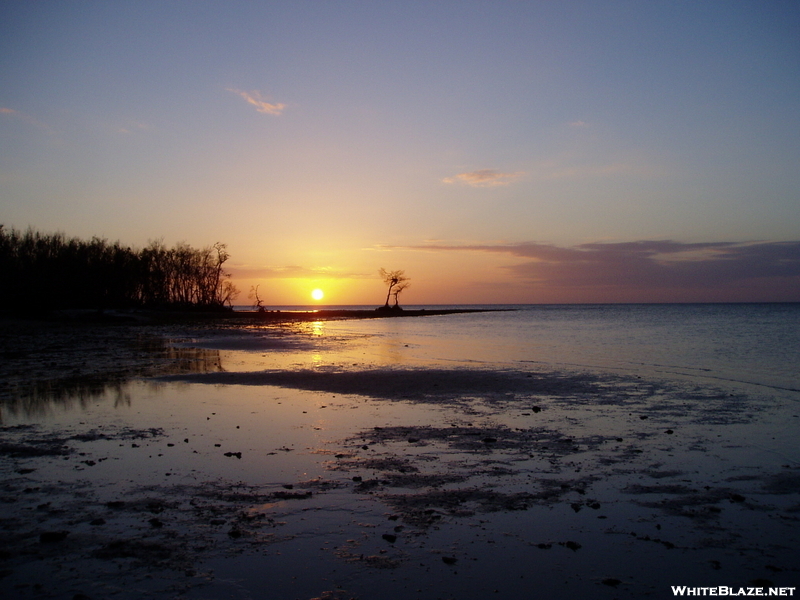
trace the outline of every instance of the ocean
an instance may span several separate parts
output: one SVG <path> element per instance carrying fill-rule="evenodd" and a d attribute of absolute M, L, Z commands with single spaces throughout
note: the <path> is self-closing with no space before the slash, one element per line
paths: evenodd
<path fill-rule="evenodd" d="M 800 303 L 755 304 L 664 304 L 413 306 L 406 309 L 463 308 L 494 311 L 422 318 L 378 319 L 325 322 L 316 326 L 319 333 L 344 339 L 370 339 L 375 345 L 375 360 L 384 364 L 468 364 L 484 368 L 530 367 L 608 371 L 645 377 L 670 378 L 691 378 L 710 383 L 751 385 L 791 392 L 800 392 Z M 312 310 L 312 307 L 281 307 L 285 310 Z M 360 309 L 366 307 L 330 307 Z"/>

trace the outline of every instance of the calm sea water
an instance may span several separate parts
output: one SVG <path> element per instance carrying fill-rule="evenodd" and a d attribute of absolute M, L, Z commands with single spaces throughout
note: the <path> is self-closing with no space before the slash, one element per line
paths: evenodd
<path fill-rule="evenodd" d="M 794 392 L 800 391 L 800 303 L 781 304 L 550 305 L 486 306 L 514 310 L 420 318 L 332 322 L 324 324 L 326 334 L 348 336 L 366 336 L 384 348 L 388 361 L 407 362 L 465 362 L 488 367 L 507 367 L 524 364 L 548 367 L 612 370 L 651 376 L 672 376 L 752 384 Z M 438 307 L 409 306 L 407 308 L 442 308 Z"/>

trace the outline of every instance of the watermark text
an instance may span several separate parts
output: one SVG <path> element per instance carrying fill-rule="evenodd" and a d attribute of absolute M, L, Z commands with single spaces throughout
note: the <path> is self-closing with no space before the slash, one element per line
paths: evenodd
<path fill-rule="evenodd" d="M 724 586 L 702 587 L 678 586 L 671 586 L 672 590 L 674 596 L 724 596 L 728 597 L 745 596 L 754 596 L 758 597 L 769 596 L 775 597 L 786 596 L 794 596 L 795 587 L 734 587 Z"/>

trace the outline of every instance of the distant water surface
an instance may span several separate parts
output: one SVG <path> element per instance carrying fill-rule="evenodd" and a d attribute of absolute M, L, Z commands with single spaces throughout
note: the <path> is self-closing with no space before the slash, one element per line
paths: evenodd
<path fill-rule="evenodd" d="M 753 384 L 800 392 L 800 303 L 781 304 L 681 304 L 465 306 L 460 308 L 514 309 L 506 311 L 449 315 L 440 317 L 329 322 L 323 327 L 327 334 L 368 336 L 389 350 L 387 362 L 396 361 L 472 362 L 488 367 L 539 363 L 543 367 L 554 366 L 622 371 L 644 375 L 695 377 Z M 444 307 L 407 306 L 408 309 Z"/>

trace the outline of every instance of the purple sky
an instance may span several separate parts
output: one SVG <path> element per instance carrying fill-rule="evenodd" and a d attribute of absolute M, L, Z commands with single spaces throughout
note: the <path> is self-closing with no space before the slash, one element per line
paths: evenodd
<path fill-rule="evenodd" d="M 311 290 L 321 287 L 329 304 L 367 304 L 382 301 L 378 268 L 404 269 L 413 282 L 404 299 L 407 303 L 758 300 L 800 300 L 797 265 L 800 230 L 800 3 L 727 1 L 511 2 L 478 1 L 340 2 L 141 1 L 33 2 L 4 1 L 0 38 L 0 224 L 89 238 L 95 235 L 140 247 L 155 239 L 201 246 L 225 241 L 242 304 L 254 284 L 267 304 L 307 304 Z"/>

